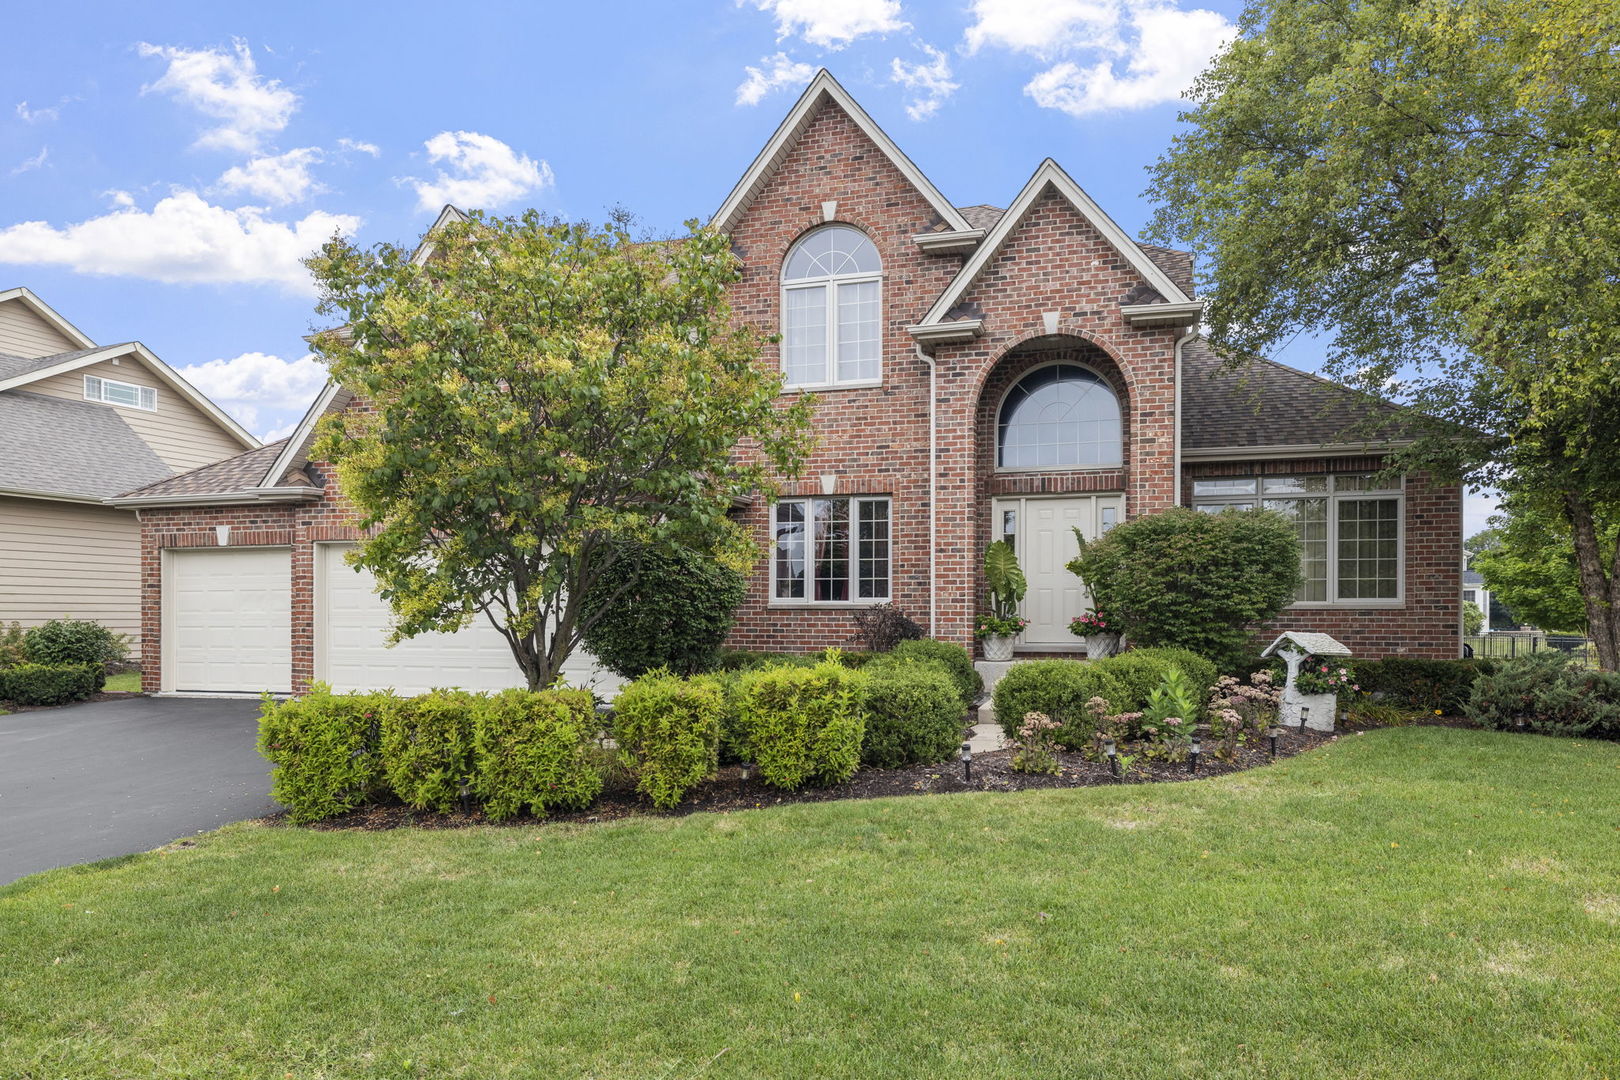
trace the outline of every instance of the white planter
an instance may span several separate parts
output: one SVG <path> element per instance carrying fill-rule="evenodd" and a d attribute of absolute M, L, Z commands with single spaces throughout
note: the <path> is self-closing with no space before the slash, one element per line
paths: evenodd
<path fill-rule="evenodd" d="M 1088 659 L 1103 659 L 1115 655 L 1119 650 L 1121 640 L 1118 634 L 1103 634 L 1101 635 L 1087 635 L 1083 638 Z"/>
<path fill-rule="evenodd" d="M 1306 710 L 1306 727 L 1313 730 L 1329 732 L 1334 730 L 1337 712 L 1337 699 L 1335 694 L 1302 694 L 1290 687 L 1285 691 L 1280 710 L 1280 723 L 1286 728 L 1299 728 L 1302 708 Z"/>
<path fill-rule="evenodd" d="M 1013 658 L 1014 636 L 987 636 L 982 639 L 983 658 L 988 661 L 1007 661 Z"/>

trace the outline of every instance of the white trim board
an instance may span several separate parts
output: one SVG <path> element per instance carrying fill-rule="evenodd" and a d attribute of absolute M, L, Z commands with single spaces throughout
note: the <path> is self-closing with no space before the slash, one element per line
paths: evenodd
<path fill-rule="evenodd" d="M 830 103 L 839 107 L 876 146 L 929 203 L 954 233 L 970 233 L 976 230 L 825 68 L 820 70 L 708 223 L 724 232 L 731 232 L 754 199 L 798 142 L 801 135 L 823 104 Z"/>
<path fill-rule="evenodd" d="M 1171 304 L 1191 305 L 1196 303 L 1159 268 L 1130 236 L 1051 158 L 1046 158 L 955 278 L 912 331 L 914 336 L 932 326 L 945 325 L 945 315 L 960 302 L 981 273 L 1020 226 L 1030 210 L 1048 188 L 1055 190 L 1098 230 L 1102 235 L 1131 265 L 1142 278 Z"/>
<path fill-rule="evenodd" d="M 97 347 L 95 342 L 26 287 L 17 287 L 0 291 L 0 303 L 16 300 L 22 303 L 58 331 L 75 343 L 78 349 Z"/>

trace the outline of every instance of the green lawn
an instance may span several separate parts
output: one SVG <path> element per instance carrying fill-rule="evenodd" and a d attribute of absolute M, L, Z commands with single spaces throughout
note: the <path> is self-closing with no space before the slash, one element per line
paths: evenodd
<path fill-rule="evenodd" d="M 1194 784 L 836 803 L 601 825 L 365 834 L 239 825 L 166 852 L 37 876 L 0 890 L 0 1074 L 8 1078 L 116 1077 L 731 1078 L 776 1077 L 1443 1078 L 1620 1077 L 1620 745 L 1420 727 L 1358 736 L 1270 768 Z"/>
<path fill-rule="evenodd" d="M 104 689 L 108 691 L 137 692 L 141 689 L 141 673 L 137 671 L 108 676 Z"/>

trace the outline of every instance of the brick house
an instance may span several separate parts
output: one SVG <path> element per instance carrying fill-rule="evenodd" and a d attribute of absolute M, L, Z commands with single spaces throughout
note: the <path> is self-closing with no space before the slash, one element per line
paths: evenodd
<path fill-rule="evenodd" d="M 1080 582 L 1063 568 L 1074 552 L 1073 527 L 1095 537 L 1120 521 L 1180 504 L 1208 510 L 1266 505 L 1293 517 L 1304 545 L 1306 581 L 1287 627 L 1332 632 L 1360 655 L 1457 656 L 1460 648 L 1461 488 L 1414 474 L 1386 490 L 1371 481 L 1387 449 L 1341 436 L 1363 407 L 1349 391 L 1277 364 L 1225 374 L 1195 334 L 1201 311 L 1188 254 L 1137 243 L 1052 160 L 1045 161 L 1007 207 L 953 205 L 828 73 L 820 72 L 712 219 L 733 237 L 745 270 L 732 298 L 738 317 L 782 334 L 762 360 L 783 370 L 787 395 L 814 391 L 820 448 L 774 504 L 759 499 L 738 513 L 766 552 L 732 634 L 736 646 L 797 651 L 850 642 L 853 608 L 891 601 L 938 637 L 968 644 L 984 592 L 978 565 L 989 540 L 1011 538 L 1030 581 L 1023 652 L 1075 652 L 1067 621 L 1089 605 Z M 339 685 L 506 684 L 504 643 L 475 632 L 381 650 L 387 613 L 338 556 L 355 535 L 328 468 L 307 458 L 313 422 L 330 409 L 364 407 L 330 386 L 291 439 L 129 494 L 117 502 L 142 509 L 144 632 L 165 658 L 145 676 L 148 690 L 298 688 L 317 678 Z"/>

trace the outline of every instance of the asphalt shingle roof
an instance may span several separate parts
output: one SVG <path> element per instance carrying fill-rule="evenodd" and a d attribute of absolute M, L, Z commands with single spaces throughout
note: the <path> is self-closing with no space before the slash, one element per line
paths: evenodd
<path fill-rule="evenodd" d="M 19 490 L 96 497 L 114 496 L 137 485 L 148 484 L 171 475 L 171 471 L 110 405 L 35 394 L 21 389 L 0 393 L 0 489 Z"/>
<path fill-rule="evenodd" d="M 104 351 L 105 345 L 90 348 L 60 353 L 42 357 L 24 357 L 7 354 L 0 354 L 0 379 L 6 379 L 66 362 L 94 353 Z"/>
<path fill-rule="evenodd" d="M 1272 361 L 1260 361 L 1237 371 L 1221 371 L 1221 362 L 1200 338 L 1184 345 L 1182 361 L 1182 442 L 1185 449 L 1204 449 L 1356 443 L 1365 437 L 1346 434 L 1348 428 L 1378 411 L 1394 412 L 1394 406 L 1372 401 L 1350 389 Z"/>
<path fill-rule="evenodd" d="M 223 494 L 238 492 L 258 486 L 286 443 L 285 438 L 230 458 L 125 492 L 125 498 Z M 293 469 L 280 479 L 280 486 L 315 486 L 308 476 L 300 469 Z"/>

